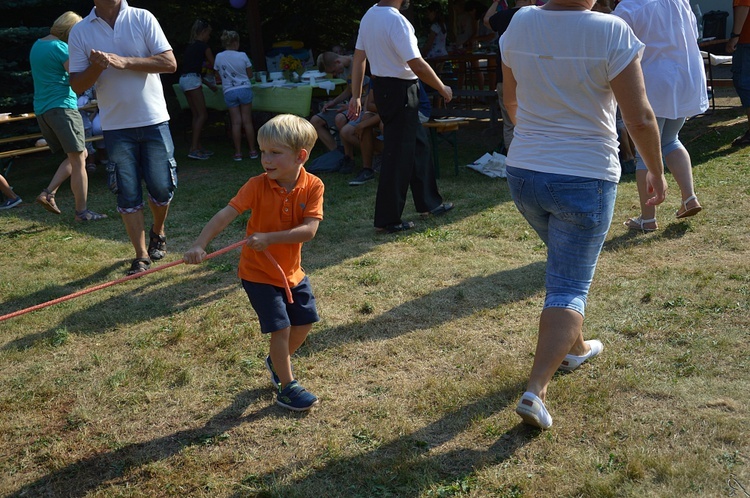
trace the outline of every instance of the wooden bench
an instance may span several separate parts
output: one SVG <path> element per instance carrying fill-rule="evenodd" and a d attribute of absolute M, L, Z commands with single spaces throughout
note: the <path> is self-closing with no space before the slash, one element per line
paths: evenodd
<path fill-rule="evenodd" d="M 453 89 L 453 100 L 446 105 L 441 97 L 433 106 L 431 116 L 439 118 L 444 117 L 461 117 L 483 119 L 489 118 L 492 128 L 497 127 L 499 119 L 499 109 L 497 97 L 497 93 L 495 90 L 457 89 Z M 482 99 L 484 102 L 477 102 Z"/>
<path fill-rule="evenodd" d="M 14 149 L 0 151 L 0 167 L 5 168 L 3 173 L 7 178 L 14 159 L 17 157 L 43 151 L 49 151 L 50 147 L 46 145 L 42 146 L 31 145 L 19 146 L 21 142 L 36 141 L 43 137 L 42 133 L 37 132 L 20 135 L 0 138 L 0 147 L 10 144 Z M 33 113 L 25 113 L 17 116 L 11 116 L 4 119 L 0 120 L 0 124 L 15 123 L 35 119 L 36 115 Z M 86 138 L 86 143 L 95 142 L 103 139 L 103 135 L 99 135 Z M 97 108 L 97 104 L 93 103 L 78 109 L 80 110 L 91 111 Z"/>
<path fill-rule="evenodd" d="M 453 147 L 454 157 L 454 171 L 457 176 L 459 172 L 457 137 L 457 132 L 460 125 L 467 124 L 468 121 L 464 120 L 436 121 L 431 120 L 424 123 L 422 125 L 430 131 L 430 139 L 432 147 L 432 153 L 436 179 L 440 176 L 438 145 L 438 138 L 442 139 Z"/>

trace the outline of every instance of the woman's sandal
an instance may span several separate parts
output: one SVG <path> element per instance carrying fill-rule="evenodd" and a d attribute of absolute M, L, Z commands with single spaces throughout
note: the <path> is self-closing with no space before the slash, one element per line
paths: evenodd
<path fill-rule="evenodd" d="M 125 273 L 128 275 L 132 275 L 144 272 L 150 269 L 151 263 L 150 259 L 144 258 L 137 258 L 132 261 L 130 269 Z"/>
<path fill-rule="evenodd" d="M 55 199 L 55 193 L 51 192 L 47 189 L 43 189 L 41 193 L 36 197 L 36 202 L 43 206 L 46 210 L 55 214 L 61 214 L 61 211 L 56 204 Z"/>
<path fill-rule="evenodd" d="M 75 217 L 75 221 L 79 222 L 98 221 L 107 218 L 107 215 L 103 214 L 97 213 L 88 209 L 81 212 L 76 212 Z"/>
<path fill-rule="evenodd" d="M 683 211 L 678 210 L 675 214 L 676 218 L 680 219 L 693 216 L 699 212 L 704 208 L 699 204 L 695 195 L 691 195 L 691 196 L 682 202 L 682 207 Z M 695 207 L 689 208 L 688 209 L 687 204 L 694 200 L 696 203 Z"/>
<path fill-rule="evenodd" d="M 640 216 L 634 218 L 630 218 L 623 223 L 624 226 L 632 230 L 638 230 L 644 232 L 652 232 L 658 229 L 655 218 L 649 219 L 644 219 Z M 652 223 L 654 224 L 653 228 L 644 227 L 646 224 L 650 224 Z"/>

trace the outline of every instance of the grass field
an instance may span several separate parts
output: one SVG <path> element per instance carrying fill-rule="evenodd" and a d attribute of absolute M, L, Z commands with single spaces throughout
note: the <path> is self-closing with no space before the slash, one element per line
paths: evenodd
<path fill-rule="evenodd" d="M 376 235 L 371 225 L 376 184 L 350 188 L 343 174 L 326 174 L 325 218 L 315 239 L 305 246 L 302 258 L 315 290 L 322 319 L 293 361 L 296 375 L 322 402 L 308 414 L 293 414 L 277 406 L 262 362 L 269 348 L 236 276 L 237 250 L 196 267 L 181 265 L 0 323 L 0 496 L 33 497 L 683 497 L 750 497 L 750 226 L 750 149 L 736 150 L 728 145 L 746 127 L 735 99 L 721 98 L 716 113 L 688 121 L 682 136 L 693 158 L 696 189 L 705 211 L 685 221 L 673 219 L 680 197 L 671 176 L 668 200 L 658 211 L 660 230 L 649 234 L 628 232 L 620 223 L 638 212 L 634 176 L 622 178 L 615 215 L 590 295 L 584 334 L 605 343 L 604 353 L 572 374 L 556 376 L 549 388 L 548 405 L 556 425 L 542 433 L 522 425 L 514 410 L 530 370 L 542 300 L 545 248 L 512 205 L 505 180 L 491 179 L 464 168 L 454 177 L 449 148 L 442 149 L 441 191 L 457 208 L 444 217 L 422 221 L 408 203 L 404 218 L 417 221 L 417 229 L 398 236 Z M 57 196 L 64 215 L 54 216 L 31 202 L 53 173 L 56 162 L 47 156 L 19 159 L 8 178 L 26 203 L 0 215 L 0 316 L 123 276 L 133 254 L 100 170 L 91 177 L 90 208 L 110 215 L 111 220 L 80 225 L 73 221 L 73 199 L 66 184 Z M 261 172 L 259 162 L 234 163 L 230 144 L 217 130 L 208 131 L 206 145 L 218 152 L 211 161 L 188 161 L 182 130 L 175 129 L 181 182 L 167 223 L 169 262 L 178 260 L 206 222 L 250 176 Z M 495 147 L 500 132 L 478 122 L 459 130 L 463 165 Z M 241 216 L 211 245 L 214 251 L 243 238 L 246 216 Z"/>

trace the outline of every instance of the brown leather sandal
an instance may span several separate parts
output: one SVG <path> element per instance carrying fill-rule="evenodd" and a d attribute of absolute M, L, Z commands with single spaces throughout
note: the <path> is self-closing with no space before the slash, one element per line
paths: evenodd
<path fill-rule="evenodd" d="M 46 210 L 55 214 L 61 214 L 61 211 L 56 204 L 55 199 L 55 194 L 44 188 L 36 199 L 36 202 L 43 206 Z"/>

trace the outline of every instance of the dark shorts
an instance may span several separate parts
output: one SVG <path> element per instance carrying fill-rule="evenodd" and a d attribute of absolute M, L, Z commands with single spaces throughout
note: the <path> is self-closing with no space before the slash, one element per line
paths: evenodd
<path fill-rule="evenodd" d="M 40 129 L 52 152 L 56 152 L 62 149 L 66 154 L 71 153 L 82 152 L 86 149 L 85 144 L 85 132 L 82 118 L 78 109 L 60 108 L 53 108 L 36 117 L 40 128 Z"/>
<path fill-rule="evenodd" d="M 732 64 L 731 69 L 733 77 L 733 84 L 744 108 L 750 108 L 750 44 L 738 44 L 732 58 Z"/>
<path fill-rule="evenodd" d="M 258 283 L 242 280 L 242 284 L 257 315 L 260 323 L 262 333 L 269 333 L 284 329 L 291 326 L 299 326 L 314 323 L 320 320 L 316 307 L 316 303 L 308 277 L 306 275 L 299 284 L 291 289 L 294 303 L 288 305 L 285 289 L 268 284 Z"/>

